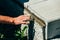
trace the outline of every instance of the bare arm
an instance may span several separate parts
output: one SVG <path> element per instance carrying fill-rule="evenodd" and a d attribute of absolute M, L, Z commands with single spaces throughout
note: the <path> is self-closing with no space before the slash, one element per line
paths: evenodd
<path fill-rule="evenodd" d="M 13 18 L 12 17 L 0 15 L 0 23 L 9 23 L 13 24 Z"/>
<path fill-rule="evenodd" d="M 22 24 L 28 24 L 29 22 L 25 20 L 30 20 L 30 17 L 26 15 L 22 15 L 14 18 L 12 17 L 0 15 L 0 23 L 5 23 L 10 24 L 8 23 L 17 25 Z"/>

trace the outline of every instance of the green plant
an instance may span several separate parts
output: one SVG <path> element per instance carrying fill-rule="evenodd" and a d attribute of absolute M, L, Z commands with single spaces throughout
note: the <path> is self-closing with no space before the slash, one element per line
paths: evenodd
<path fill-rule="evenodd" d="M 4 34 L 0 33 L 0 39 L 3 38 L 4 38 Z"/>
<path fill-rule="evenodd" d="M 26 40 L 23 38 L 26 38 L 24 32 L 25 34 L 25 32 L 27 28 L 27 26 L 24 26 L 24 27 L 21 31 L 19 27 L 15 32 L 15 37 L 19 40 Z M 0 33 L 0 39 L 2 39 L 6 38 L 4 34 Z"/>
<path fill-rule="evenodd" d="M 27 28 L 27 26 L 26 26 L 22 29 L 24 30 L 21 30 L 19 29 L 15 31 L 15 35 L 18 39 L 18 40 L 22 39 L 20 40 L 24 40 L 25 34 L 24 33 Z"/>

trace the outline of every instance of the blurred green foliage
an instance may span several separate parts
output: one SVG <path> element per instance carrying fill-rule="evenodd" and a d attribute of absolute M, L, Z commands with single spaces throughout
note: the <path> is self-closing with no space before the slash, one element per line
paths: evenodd
<path fill-rule="evenodd" d="M 26 26 L 21 30 L 17 30 L 15 31 L 15 35 L 18 39 L 18 40 L 22 39 L 20 40 L 23 40 L 25 36 L 25 34 L 24 34 L 27 28 L 27 26 Z"/>
<path fill-rule="evenodd" d="M 19 27 L 15 32 L 15 34 L 14 34 L 16 38 L 19 40 L 24 40 L 24 38 L 27 38 L 27 37 L 25 37 L 25 34 L 24 34 L 27 28 L 27 26 L 24 26 L 24 28 L 21 31 Z M 0 39 L 4 39 L 5 37 L 4 34 L 0 33 Z M 26 39 L 25 40 L 26 40 Z"/>

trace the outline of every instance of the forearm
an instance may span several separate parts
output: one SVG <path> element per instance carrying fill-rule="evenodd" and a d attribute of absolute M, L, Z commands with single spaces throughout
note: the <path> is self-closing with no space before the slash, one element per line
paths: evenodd
<path fill-rule="evenodd" d="M 4 23 L 8 24 L 6 23 L 11 24 L 17 25 L 22 24 L 27 24 L 30 23 L 25 20 L 30 20 L 30 17 L 26 15 L 21 15 L 17 17 L 14 18 L 12 17 L 0 15 L 0 23 Z"/>
<path fill-rule="evenodd" d="M 8 23 L 13 24 L 13 18 L 12 17 L 0 15 L 0 23 L 7 23 L 10 24 Z"/>

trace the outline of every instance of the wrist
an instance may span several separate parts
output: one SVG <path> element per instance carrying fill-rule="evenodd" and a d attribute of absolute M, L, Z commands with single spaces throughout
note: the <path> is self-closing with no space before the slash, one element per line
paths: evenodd
<path fill-rule="evenodd" d="M 13 24 L 14 18 L 12 17 L 0 15 L 0 23 L 2 23 Z"/>
<path fill-rule="evenodd" d="M 9 21 L 9 23 L 14 24 L 14 18 L 10 18 Z"/>

